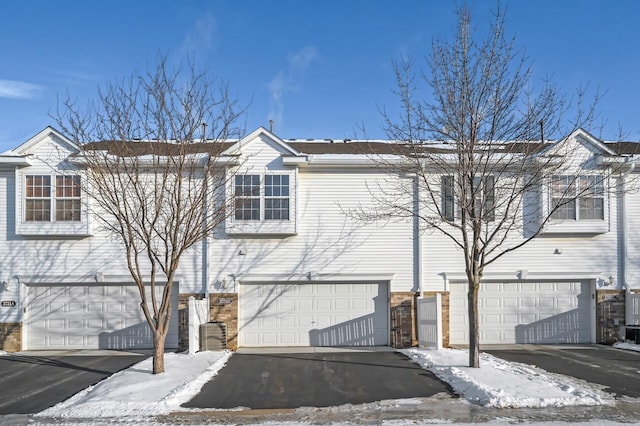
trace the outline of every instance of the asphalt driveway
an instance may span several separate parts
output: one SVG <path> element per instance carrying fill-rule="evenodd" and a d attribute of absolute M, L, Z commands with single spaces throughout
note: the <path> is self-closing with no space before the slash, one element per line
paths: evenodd
<path fill-rule="evenodd" d="M 36 413 L 67 399 L 76 393 L 92 385 L 117 372 L 145 359 L 147 355 L 109 351 L 79 351 L 37 352 L 33 351 L 0 356 L 0 415 L 9 414 L 25 414 Z"/>
<path fill-rule="evenodd" d="M 348 350 L 339 352 L 288 353 L 237 353 L 232 356 L 225 367 L 208 383 L 196 397 L 182 406 L 192 408 L 205 408 L 228 409 L 239 407 L 247 407 L 253 409 L 272 409 L 295 408 L 306 406 L 322 407 L 346 404 L 357 404 L 383 400 L 420 397 L 428 397 L 442 393 L 453 396 L 451 389 L 432 374 L 409 361 L 407 357 L 395 351 L 360 351 Z"/>
<path fill-rule="evenodd" d="M 537 366 L 547 371 L 571 376 L 606 386 L 604 390 L 617 396 L 640 397 L 640 353 L 601 345 L 513 345 L 506 347 L 481 347 L 481 350 L 503 359 Z"/>

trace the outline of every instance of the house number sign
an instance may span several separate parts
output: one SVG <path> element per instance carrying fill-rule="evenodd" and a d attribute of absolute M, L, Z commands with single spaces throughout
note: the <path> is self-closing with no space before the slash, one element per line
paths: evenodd
<path fill-rule="evenodd" d="M 9 300 L 5 301 L 1 301 L 0 304 L 1 307 L 15 307 L 16 305 L 16 301 L 12 300 Z"/>
<path fill-rule="evenodd" d="M 221 298 L 219 299 L 217 304 L 221 306 L 232 304 L 233 300 L 229 298 Z"/>

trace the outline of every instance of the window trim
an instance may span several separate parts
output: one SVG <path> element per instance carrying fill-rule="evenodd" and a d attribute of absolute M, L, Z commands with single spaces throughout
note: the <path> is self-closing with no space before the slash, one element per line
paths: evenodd
<path fill-rule="evenodd" d="M 230 178 L 227 193 L 229 197 L 235 197 L 235 176 L 250 175 L 260 175 L 260 220 L 249 220 L 237 219 L 235 210 L 228 215 L 225 224 L 225 234 L 238 236 L 265 235 L 285 237 L 297 234 L 297 187 L 298 173 L 297 169 L 271 170 L 263 170 L 249 169 L 240 173 L 236 173 Z M 267 181 L 267 176 L 279 176 L 288 176 L 288 219 L 282 219 L 278 218 L 272 219 L 267 219 L 265 213 L 265 208 L 269 204 L 267 200 L 281 199 L 285 198 L 277 195 L 273 196 L 268 196 L 264 186 Z M 235 200 L 231 204 L 233 209 L 235 209 Z"/>
<path fill-rule="evenodd" d="M 291 181 L 290 174 L 286 173 L 272 173 L 266 173 L 262 175 L 252 173 L 234 175 L 233 191 L 234 197 L 234 207 L 233 220 L 239 222 L 286 222 L 290 220 L 291 214 Z M 251 217 L 247 218 L 239 217 L 237 208 L 239 200 L 258 200 L 258 218 Z M 267 195 L 268 178 L 272 179 L 275 177 L 286 178 L 287 183 L 286 186 L 287 195 Z M 268 209 L 274 210 L 278 207 L 267 207 L 267 201 L 273 200 L 287 201 L 286 214 L 286 218 L 278 218 L 268 217 L 267 213 Z M 257 191 L 253 190 L 254 182 L 251 182 L 251 189 L 258 194 L 244 194 L 243 187 L 238 194 L 238 181 L 248 177 L 257 179 Z M 283 185 L 280 183 L 277 188 L 282 189 Z M 281 213 L 285 210 L 279 208 Z M 250 210 L 254 210 L 253 205 Z M 273 184 L 268 186 L 274 187 Z"/>
<path fill-rule="evenodd" d="M 441 197 L 440 214 L 443 219 L 449 222 L 453 222 L 461 220 L 462 215 L 460 203 L 456 203 L 456 198 L 461 195 L 456 195 L 456 176 L 452 175 L 442 175 L 440 183 L 441 185 Z M 495 221 L 495 175 L 478 176 L 474 180 L 474 187 L 470 192 L 477 197 L 482 197 L 482 203 L 479 204 L 483 210 L 481 216 L 484 222 L 491 222 Z M 476 189 L 476 182 L 480 182 L 480 188 Z M 487 193 L 487 186 L 491 187 L 491 191 Z"/>
<path fill-rule="evenodd" d="M 81 176 L 77 174 L 37 174 L 25 174 L 22 181 L 24 189 L 22 198 L 23 208 L 23 212 L 21 216 L 21 222 L 28 223 L 74 223 L 81 222 L 83 214 L 82 201 Z M 74 219 L 64 219 L 59 216 L 60 213 L 65 214 L 66 210 L 58 208 L 71 200 L 74 205 L 71 209 L 71 214 Z M 38 210 L 33 210 L 28 207 L 30 201 L 40 201 L 47 205 L 47 209 L 40 209 L 41 216 L 36 214 Z M 68 195 L 64 194 L 66 188 L 71 188 L 72 192 L 78 191 L 78 195 Z M 29 184 L 29 179 L 39 179 L 42 181 L 40 185 Z M 70 179 L 72 183 L 71 187 L 66 185 L 60 181 Z M 30 189 L 39 194 L 33 195 L 29 195 Z M 49 217 L 46 220 L 43 215 L 46 211 Z M 41 219 L 36 219 L 35 216 L 42 217 Z M 45 191 L 49 195 L 42 195 Z M 30 216 L 35 218 L 30 220 Z"/>
<path fill-rule="evenodd" d="M 582 176 L 592 176 L 598 179 L 602 182 L 601 195 L 597 197 L 602 199 L 602 218 L 593 219 L 589 218 L 584 218 L 580 219 L 579 204 L 580 197 L 576 199 L 576 218 L 558 218 L 549 213 L 554 205 L 553 188 L 553 180 L 556 176 L 552 176 L 552 180 L 549 182 L 545 192 L 543 211 L 544 215 L 549 219 L 541 233 L 552 235 L 567 235 L 576 234 L 591 235 L 607 233 L 611 230 L 610 217 L 611 201 L 610 196 L 606 190 L 608 185 L 606 176 L 596 173 L 587 175 L 556 175 L 558 176 L 567 176 L 573 178 L 575 182 Z M 592 197 L 585 197 L 588 199 Z"/>
<path fill-rule="evenodd" d="M 84 178 L 81 170 L 65 170 L 53 171 L 49 168 L 41 167 L 34 167 L 25 169 L 15 169 L 14 174 L 15 189 L 14 196 L 15 214 L 13 224 L 16 235 L 31 236 L 43 238 L 58 237 L 71 237 L 84 238 L 92 235 L 92 221 L 89 212 L 89 202 L 88 193 L 83 189 Z M 68 221 L 60 220 L 55 220 L 55 202 L 51 203 L 50 213 L 50 220 L 44 221 L 26 221 L 27 176 L 50 176 L 51 181 L 51 192 L 55 191 L 55 176 L 79 176 L 80 181 L 79 214 L 79 220 Z M 50 194 L 49 200 L 55 200 L 55 194 Z M 70 199 L 66 197 L 57 197 L 63 199 Z"/>
<path fill-rule="evenodd" d="M 557 203 L 553 200 L 561 200 L 563 195 L 570 190 L 574 193 L 568 196 L 572 199 L 551 213 L 550 219 L 554 221 L 579 222 L 585 222 L 589 221 L 598 222 L 606 220 L 607 214 L 607 198 L 604 189 L 604 177 L 599 175 L 553 175 L 551 181 L 549 192 L 549 207 L 550 209 Z M 601 200 L 602 205 L 598 208 L 594 206 L 590 209 L 594 211 L 601 210 L 601 217 L 583 217 L 583 211 L 582 202 L 587 200 Z M 563 179 L 567 181 L 566 189 L 563 189 L 560 197 L 554 197 L 554 185 L 557 179 Z M 588 186 L 595 185 L 598 187 L 595 191 L 581 189 L 581 183 L 583 179 L 595 180 L 595 183 L 589 182 Z M 560 217 L 555 214 L 566 210 L 562 208 L 568 205 L 572 205 L 573 217 Z M 580 193 L 585 190 L 585 194 Z"/>

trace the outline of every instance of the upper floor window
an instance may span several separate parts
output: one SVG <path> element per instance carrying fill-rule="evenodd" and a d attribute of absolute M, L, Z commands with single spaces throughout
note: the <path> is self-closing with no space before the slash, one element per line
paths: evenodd
<path fill-rule="evenodd" d="M 25 209 L 24 218 L 25 222 L 77 221 L 81 221 L 81 201 L 80 176 L 56 176 L 52 183 L 51 175 L 27 175 L 25 178 Z"/>
<path fill-rule="evenodd" d="M 265 175 L 265 207 L 264 216 L 265 220 L 289 220 L 289 175 Z"/>
<path fill-rule="evenodd" d="M 456 192 L 455 181 L 453 176 L 442 176 L 441 181 L 441 213 L 443 218 L 449 221 L 453 221 L 462 217 L 462 208 L 468 209 L 469 216 L 487 221 L 491 221 L 495 220 L 495 199 L 494 176 L 475 177 L 473 181 L 473 185 L 469 185 L 465 188 L 466 200 L 457 197 Z M 456 213 L 456 201 L 457 203 L 457 216 Z"/>
<path fill-rule="evenodd" d="M 260 220 L 260 175 L 239 175 L 235 177 L 235 188 L 234 192 L 235 198 L 235 219 L 240 220 Z"/>
<path fill-rule="evenodd" d="M 262 190 L 259 175 L 236 175 L 234 183 L 235 207 L 234 218 L 237 220 L 289 220 L 289 199 L 290 195 L 289 186 L 289 175 L 266 175 L 264 178 L 264 190 Z"/>
<path fill-rule="evenodd" d="M 552 206 L 556 208 L 551 215 L 551 219 L 568 220 L 604 220 L 605 216 L 605 197 L 603 179 L 601 176 L 593 175 L 585 176 L 553 176 L 551 184 L 551 200 Z"/>

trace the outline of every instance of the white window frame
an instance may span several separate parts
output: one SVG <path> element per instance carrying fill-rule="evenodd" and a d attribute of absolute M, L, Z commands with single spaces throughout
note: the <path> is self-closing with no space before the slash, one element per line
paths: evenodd
<path fill-rule="evenodd" d="M 15 197 L 15 231 L 17 235 L 48 236 L 72 236 L 85 237 L 91 235 L 91 222 L 88 212 L 88 201 L 87 194 L 82 187 L 83 181 L 82 174 L 75 171 L 61 171 L 57 173 L 51 173 L 51 170 L 37 169 L 35 170 L 16 170 L 15 175 L 16 188 Z M 41 220 L 27 220 L 27 200 L 40 200 L 49 202 L 49 217 Z M 49 178 L 49 195 L 40 193 L 27 197 L 27 179 L 32 176 Z M 71 189 L 72 193 L 58 191 L 62 186 L 59 178 L 72 177 L 80 186 L 75 190 Z M 74 218 L 73 220 L 65 220 L 56 214 L 60 211 L 65 212 L 57 207 L 61 203 L 68 203 L 72 201 L 70 211 Z M 72 194 L 79 189 L 79 195 Z"/>
<path fill-rule="evenodd" d="M 456 193 L 457 186 L 456 181 L 456 176 L 452 175 L 442 175 L 440 180 L 441 190 L 441 204 L 440 211 L 443 219 L 452 222 L 461 220 L 462 215 L 461 206 L 457 199 L 461 195 Z M 496 179 L 494 175 L 486 175 L 488 176 L 475 177 L 474 186 L 472 190 L 476 197 L 482 200 L 477 205 L 485 209 L 490 208 L 489 211 L 482 212 L 481 217 L 487 222 L 493 222 L 495 219 L 495 181 Z M 491 181 L 491 193 L 487 195 L 486 187 Z M 478 184 L 481 186 L 476 190 Z M 490 207 L 490 201 L 493 206 Z"/>
<path fill-rule="evenodd" d="M 557 214 L 558 210 L 550 214 L 549 221 L 542 233 L 549 234 L 597 234 L 610 232 L 610 200 L 606 190 L 608 184 L 605 176 L 597 173 L 592 174 L 570 175 L 571 174 L 552 176 L 547 190 L 547 194 L 545 211 L 547 216 L 562 197 L 560 195 L 565 191 L 572 191 L 567 196 L 575 199 L 567 202 L 568 208 L 559 207 L 559 211 L 568 213 L 564 215 Z M 601 207 L 595 207 L 594 211 L 601 210 L 601 217 L 585 217 L 585 208 L 583 201 L 587 200 L 601 200 Z M 580 184 L 584 179 L 592 180 L 587 187 L 592 186 L 595 179 L 601 183 L 595 192 L 587 189 L 582 189 L 584 194 L 580 193 Z M 560 190 L 555 187 L 556 179 L 564 179 L 564 184 Z M 553 191 L 564 191 L 555 193 Z"/>
<path fill-rule="evenodd" d="M 236 197 L 236 176 L 242 176 L 255 175 L 259 176 L 259 194 L 255 195 L 255 199 L 259 199 L 259 219 L 244 219 L 236 215 L 236 201 L 233 205 L 234 210 L 227 218 L 225 225 L 225 232 L 230 235 L 280 235 L 285 236 L 297 234 L 296 212 L 297 188 L 297 169 L 295 170 L 276 170 L 265 172 L 259 172 L 252 170 L 236 174 L 230 181 L 228 192 L 230 197 Z M 288 195 L 284 196 L 273 190 L 269 196 L 266 187 L 267 181 L 276 176 L 285 176 L 288 181 Z M 284 199 L 288 205 L 288 211 L 285 218 L 281 217 L 269 218 L 267 213 L 268 205 L 273 201 L 283 202 Z M 277 187 L 282 189 L 282 183 Z"/>

